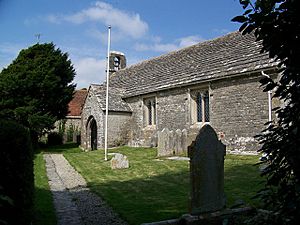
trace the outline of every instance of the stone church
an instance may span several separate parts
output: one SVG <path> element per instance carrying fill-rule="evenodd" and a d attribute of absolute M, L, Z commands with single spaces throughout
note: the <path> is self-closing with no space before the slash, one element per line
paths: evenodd
<path fill-rule="evenodd" d="M 109 97 L 108 128 L 108 146 L 114 146 L 125 144 L 132 146 L 155 146 L 160 145 L 162 137 L 160 133 L 166 130 L 174 133 L 179 131 L 186 136 L 184 152 L 203 124 L 209 124 L 214 128 L 223 142 L 227 145 L 227 149 L 250 150 L 256 150 L 258 146 L 253 137 L 265 128 L 265 124 L 268 120 L 268 93 L 264 92 L 259 82 L 262 77 L 262 71 L 276 79 L 276 63 L 265 54 L 260 53 L 261 45 L 256 42 L 253 35 L 243 36 L 238 32 L 234 32 L 221 37 L 207 41 L 182 49 L 127 67 L 125 55 L 119 52 L 110 52 L 111 67 Z M 82 110 L 81 119 L 81 148 L 86 149 L 95 149 L 104 148 L 105 108 L 105 100 L 106 84 L 92 84 L 89 88 Z"/>

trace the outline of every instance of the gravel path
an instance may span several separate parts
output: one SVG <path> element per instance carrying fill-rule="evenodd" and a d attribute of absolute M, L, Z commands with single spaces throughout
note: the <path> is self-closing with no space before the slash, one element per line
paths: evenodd
<path fill-rule="evenodd" d="M 58 221 L 57 225 L 127 225 L 127 223 L 120 219 L 116 213 L 98 196 L 90 192 L 83 177 L 69 164 L 62 154 L 44 154 L 49 185 L 52 193 Z"/>

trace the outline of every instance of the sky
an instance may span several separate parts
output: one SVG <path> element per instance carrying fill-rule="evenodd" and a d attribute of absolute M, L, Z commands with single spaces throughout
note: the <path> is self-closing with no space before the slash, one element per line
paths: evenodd
<path fill-rule="evenodd" d="M 102 83 L 105 79 L 106 57 L 107 52 L 108 26 L 111 25 L 111 50 L 123 52 L 125 54 L 128 67 L 141 61 L 165 54 L 172 51 L 221 36 L 239 29 L 240 24 L 231 22 L 231 18 L 242 14 L 243 10 L 238 0 L 107 0 L 103 1 L 79 0 L 0 0 L 0 71 L 11 63 L 17 56 L 20 50 L 31 46 L 37 43 L 47 43 L 52 42 L 60 49 L 68 54 L 76 71 L 76 75 L 74 81 L 77 85 L 77 89 L 87 87 L 92 83 Z"/>

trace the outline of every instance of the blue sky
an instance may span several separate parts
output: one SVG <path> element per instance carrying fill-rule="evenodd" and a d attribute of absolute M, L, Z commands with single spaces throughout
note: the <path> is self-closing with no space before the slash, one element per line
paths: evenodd
<path fill-rule="evenodd" d="M 234 17 L 241 14 L 242 10 L 238 0 L 113 0 L 101 1 L 79 0 L 0 0 L 0 26 L 1 30 L 0 41 L 0 70 L 9 65 L 18 54 L 21 49 L 29 47 L 37 42 L 36 34 L 41 34 L 39 43 L 52 42 L 64 52 L 68 52 L 70 58 L 76 70 L 75 84 L 77 82 L 77 88 L 88 87 L 90 83 L 102 83 L 105 79 L 105 66 L 107 47 L 107 26 L 112 25 L 111 50 L 120 51 L 125 54 L 129 65 L 184 47 L 220 36 L 238 29 L 240 25 L 229 21 Z"/>

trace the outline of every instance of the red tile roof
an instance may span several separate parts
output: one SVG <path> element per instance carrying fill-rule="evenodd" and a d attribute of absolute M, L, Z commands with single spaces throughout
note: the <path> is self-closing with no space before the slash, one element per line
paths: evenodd
<path fill-rule="evenodd" d="M 81 114 L 82 108 L 87 94 L 87 90 L 85 89 L 80 89 L 82 90 L 77 90 L 75 91 L 73 99 L 69 102 L 68 106 L 69 110 L 68 116 L 80 116 Z"/>

